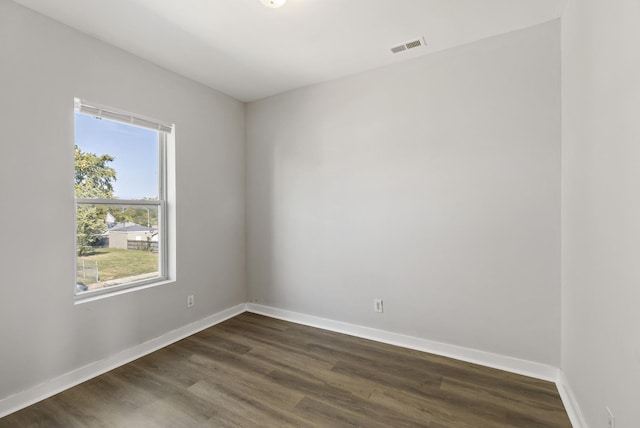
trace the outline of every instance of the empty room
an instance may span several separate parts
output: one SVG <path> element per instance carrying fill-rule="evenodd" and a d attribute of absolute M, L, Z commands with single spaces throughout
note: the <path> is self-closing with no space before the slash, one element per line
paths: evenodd
<path fill-rule="evenodd" d="M 640 3 L 634 0 L 249 0 L 0 0 L 0 163 L 3 237 L 0 241 L 3 278 L 0 293 L 0 427 L 525 427 L 640 428 L 640 119 L 640 54 L 634 42 L 640 39 Z"/>

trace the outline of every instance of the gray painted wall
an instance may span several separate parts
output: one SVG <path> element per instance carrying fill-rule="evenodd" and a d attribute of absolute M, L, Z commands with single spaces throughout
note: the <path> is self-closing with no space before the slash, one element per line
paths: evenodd
<path fill-rule="evenodd" d="M 571 0 L 563 17 L 562 46 L 563 145 L 562 284 L 562 366 L 588 423 L 593 428 L 607 426 L 605 406 L 609 406 L 616 418 L 616 428 L 640 427 L 640 241 L 640 57 L 636 41 L 640 39 L 640 3 L 630 0 L 607 2 L 592 0 Z"/>
<path fill-rule="evenodd" d="M 560 24 L 555 21 L 374 71 L 247 104 L 247 211 L 249 299 L 265 305 L 558 366 L 560 357 Z M 385 314 L 373 313 L 373 298 L 384 298 Z"/>
<path fill-rule="evenodd" d="M 0 246 L 2 279 L 0 289 L 0 399 L 163 334 L 246 300 L 244 250 L 244 104 L 77 32 L 5 0 L 0 0 L 0 113 L 2 129 L 0 148 L 0 220 L 3 230 Z M 176 123 L 177 221 L 177 279 L 176 283 L 74 306 L 73 127 L 73 96 Z M 186 294 L 196 295 L 196 308 L 186 310 Z"/>
<path fill-rule="evenodd" d="M 245 117 L 244 104 L 81 34 L 5 0 L 0 0 L 0 110 L 3 139 L 0 149 L 0 223 L 6 228 L 0 246 L 3 280 L 0 289 L 0 399 L 163 334 L 249 299 L 276 307 L 550 364 L 560 364 L 559 243 L 560 107 L 559 22 L 553 22 L 379 70 L 274 97 L 247 105 L 249 297 L 246 292 L 244 231 Z M 640 62 L 631 40 L 639 37 L 636 2 L 609 3 L 571 1 L 563 17 L 562 284 L 562 366 L 590 426 L 605 426 L 605 405 L 615 412 L 619 427 L 640 426 L 640 413 L 634 399 L 640 395 L 640 348 L 636 248 L 640 207 L 636 200 L 640 94 Z M 73 111 L 74 95 L 177 124 L 176 283 L 80 305 L 73 305 Z M 385 314 L 373 314 L 372 298 L 385 298 Z M 196 308 L 185 310 L 185 295 L 196 294 Z"/>

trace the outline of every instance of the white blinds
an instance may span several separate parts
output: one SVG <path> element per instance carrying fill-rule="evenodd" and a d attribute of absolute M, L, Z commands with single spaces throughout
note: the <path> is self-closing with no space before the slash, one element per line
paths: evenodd
<path fill-rule="evenodd" d="M 102 106 L 75 98 L 75 110 L 92 116 L 129 124 L 145 128 L 161 131 L 167 133 L 171 133 L 172 129 L 171 125 L 157 121 L 153 119 L 142 117 L 142 116 L 116 110 L 112 108 Z"/>

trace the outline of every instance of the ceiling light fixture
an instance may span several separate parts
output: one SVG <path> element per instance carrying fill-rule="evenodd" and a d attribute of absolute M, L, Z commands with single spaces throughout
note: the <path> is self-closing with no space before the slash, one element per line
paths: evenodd
<path fill-rule="evenodd" d="M 273 8 L 277 8 L 283 6 L 286 2 L 286 0 L 261 0 L 262 4 L 263 4 L 268 7 Z"/>

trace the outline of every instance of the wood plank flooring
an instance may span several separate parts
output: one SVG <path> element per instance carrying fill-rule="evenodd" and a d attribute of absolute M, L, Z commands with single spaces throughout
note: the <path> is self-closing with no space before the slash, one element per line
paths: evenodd
<path fill-rule="evenodd" d="M 245 313 L 20 411 L 0 419 L 0 427 L 311 427 L 428 427 L 432 428 L 533 427 L 572 427 L 554 384 L 472 364 L 291 323 L 249 313 Z"/>

